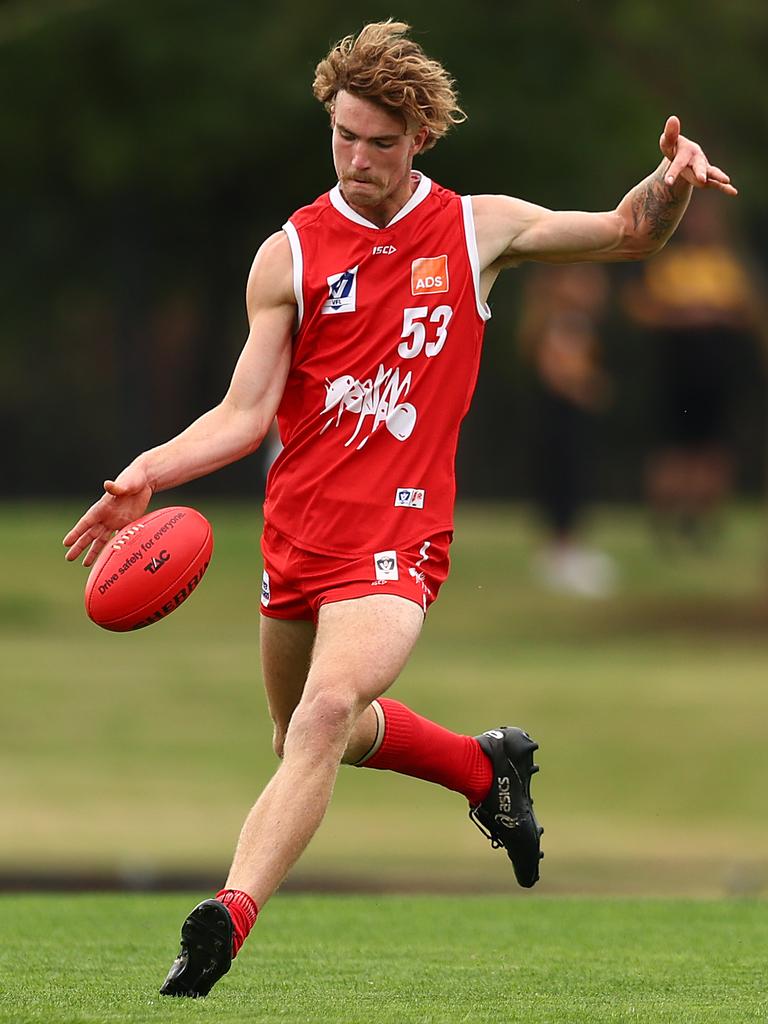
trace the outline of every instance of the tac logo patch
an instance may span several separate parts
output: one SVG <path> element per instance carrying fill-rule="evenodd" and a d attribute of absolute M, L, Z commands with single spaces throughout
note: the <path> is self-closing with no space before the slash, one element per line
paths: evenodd
<path fill-rule="evenodd" d="M 396 490 L 394 505 L 396 507 L 407 507 L 423 509 L 425 497 L 425 490 L 418 488 L 409 488 L 401 487 Z"/>
<path fill-rule="evenodd" d="M 399 577 L 396 551 L 392 550 L 375 553 L 373 557 L 374 562 L 375 576 L 377 581 L 398 581 Z"/>
<path fill-rule="evenodd" d="M 449 290 L 448 261 L 448 255 L 444 254 L 439 256 L 417 259 L 412 262 L 411 275 L 411 285 L 412 295 L 419 296 L 426 294 L 444 293 Z"/>
<path fill-rule="evenodd" d="M 327 277 L 329 293 L 321 309 L 321 314 L 330 314 L 352 312 L 356 311 L 356 291 L 358 266 Z"/>

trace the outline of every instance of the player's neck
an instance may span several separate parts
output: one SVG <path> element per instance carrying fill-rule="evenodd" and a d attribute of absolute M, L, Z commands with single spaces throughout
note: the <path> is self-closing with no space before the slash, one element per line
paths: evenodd
<path fill-rule="evenodd" d="M 402 208 L 408 203 L 416 190 L 421 179 L 421 174 L 411 169 L 397 189 L 383 200 L 380 204 L 370 205 L 357 204 L 344 193 L 343 185 L 340 189 L 346 203 L 353 211 L 380 228 L 385 228 Z"/>

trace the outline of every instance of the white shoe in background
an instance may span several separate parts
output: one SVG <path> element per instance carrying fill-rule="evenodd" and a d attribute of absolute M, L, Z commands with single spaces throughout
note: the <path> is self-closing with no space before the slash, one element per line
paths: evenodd
<path fill-rule="evenodd" d="M 550 589 L 592 599 L 605 599 L 616 591 L 618 574 L 615 562 L 610 556 L 602 552 L 573 545 L 562 544 L 551 547 L 537 555 L 534 564 L 534 572 L 538 580 Z"/>

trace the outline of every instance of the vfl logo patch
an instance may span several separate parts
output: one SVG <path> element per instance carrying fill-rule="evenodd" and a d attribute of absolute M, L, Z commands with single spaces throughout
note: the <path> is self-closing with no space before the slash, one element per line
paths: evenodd
<path fill-rule="evenodd" d="M 398 581 L 399 577 L 396 551 L 392 550 L 375 553 L 373 557 L 374 562 L 375 576 L 377 581 Z"/>
<path fill-rule="evenodd" d="M 269 605 L 271 597 L 270 586 L 270 580 L 268 572 L 264 570 L 263 574 L 261 596 L 261 604 L 265 606 Z"/>
<path fill-rule="evenodd" d="M 321 309 L 321 314 L 330 314 L 356 311 L 356 290 L 358 265 L 343 272 L 326 277 L 329 289 L 329 294 Z"/>
<path fill-rule="evenodd" d="M 419 296 L 427 294 L 443 293 L 449 291 L 448 262 L 448 255 L 444 254 L 436 257 L 422 258 L 413 261 L 411 271 L 411 287 L 412 295 Z"/>
<path fill-rule="evenodd" d="M 407 507 L 423 509 L 425 497 L 425 490 L 414 488 L 397 488 L 395 496 L 394 507 Z"/>

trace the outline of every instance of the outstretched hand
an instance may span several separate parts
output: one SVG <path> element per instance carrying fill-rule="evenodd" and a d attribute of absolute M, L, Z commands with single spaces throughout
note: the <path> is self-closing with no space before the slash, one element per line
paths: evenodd
<path fill-rule="evenodd" d="M 88 548 L 83 564 L 86 568 L 91 565 L 115 531 L 119 530 L 143 514 L 149 503 L 153 492 L 144 471 L 136 465 L 130 465 L 114 480 L 104 481 L 104 495 L 92 505 L 63 539 L 64 546 L 68 548 L 65 557 L 68 561 L 75 561 L 83 551 Z"/>
<path fill-rule="evenodd" d="M 693 186 L 700 188 L 713 188 L 729 195 L 738 195 L 737 189 L 731 184 L 729 176 L 718 167 L 711 165 L 700 146 L 680 134 L 680 119 L 673 114 L 667 120 L 659 141 L 661 152 L 671 162 L 666 171 L 664 179 L 667 185 L 673 185 L 680 177 Z"/>

